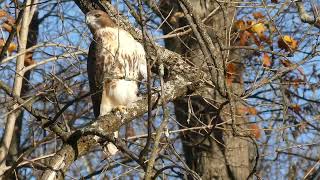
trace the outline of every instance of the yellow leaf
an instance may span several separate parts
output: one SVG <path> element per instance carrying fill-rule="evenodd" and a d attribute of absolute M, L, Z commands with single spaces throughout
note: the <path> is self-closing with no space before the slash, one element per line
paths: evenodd
<path fill-rule="evenodd" d="M 281 36 L 278 41 L 278 47 L 285 50 L 286 51 L 295 51 L 297 49 L 298 45 L 298 41 L 292 38 L 291 36 L 286 35 L 281 38 Z"/>
<path fill-rule="evenodd" d="M 260 37 L 263 37 L 264 35 L 264 33 L 266 29 L 263 23 L 257 23 L 255 24 L 250 28 L 252 32 L 258 33 L 256 34 Z"/>
<path fill-rule="evenodd" d="M 15 43 L 10 43 L 8 49 L 7 50 L 9 53 L 10 54 L 17 49 L 17 47 Z M 6 42 L 2 39 L 0 39 L 0 50 L 3 48 Z"/>

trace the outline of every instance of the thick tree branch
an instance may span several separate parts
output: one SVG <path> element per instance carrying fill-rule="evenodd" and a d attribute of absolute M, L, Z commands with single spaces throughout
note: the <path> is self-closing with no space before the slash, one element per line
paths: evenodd
<path fill-rule="evenodd" d="M 89 152 L 89 150 L 97 145 L 97 141 L 95 140 L 94 135 L 85 136 L 83 132 L 87 132 L 93 129 L 97 129 L 104 132 L 108 132 L 110 134 L 115 131 L 119 129 L 122 125 L 128 123 L 134 119 L 140 117 L 147 111 L 148 105 L 146 97 L 136 102 L 136 104 L 132 107 L 128 109 L 128 114 L 126 114 L 121 117 L 111 114 L 104 116 L 98 118 L 95 123 L 94 123 L 88 127 L 84 128 L 79 131 L 73 133 L 67 141 L 70 144 L 64 144 L 62 148 L 51 160 L 49 166 L 54 169 L 57 167 L 64 173 L 72 163 L 80 156 L 84 155 Z M 203 84 L 198 76 L 199 72 L 195 72 L 190 70 L 186 78 L 176 73 L 188 67 L 185 62 L 183 63 L 178 61 L 178 60 L 182 61 L 176 57 L 169 56 L 163 64 L 168 64 L 168 60 L 171 63 L 175 63 L 179 66 L 172 65 L 171 67 L 178 69 L 174 70 L 173 71 L 176 76 L 166 83 L 165 84 L 166 90 L 166 94 L 163 98 L 167 101 L 169 101 L 181 96 L 185 95 L 189 91 L 196 87 L 200 87 Z M 43 179 L 47 179 L 57 172 L 60 172 L 51 170 L 53 169 L 48 169 L 41 178 Z M 158 95 L 154 93 L 153 99 L 153 103 L 157 101 Z M 64 161 L 60 160 L 64 159 Z"/>
<path fill-rule="evenodd" d="M 305 3 L 301 1 L 303 0 L 298 0 L 296 3 L 296 4 L 300 18 L 302 22 L 311 24 L 318 28 L 320 28 L 320 17 L 317 17 L 315 18 L 308 14 L 308 13 L 305 9 L 304 4 Z"/>
<path fill-rule="evenodd" d="M 96 129 L 110 134 L 120 128 L 124 124 L 128 123 L 134 119 L 142 116 L 148 109 L 147 97 L 145 95 L 141 100 L 137 101 L 134 106 L 128 109 L 128 113 L 121 117 L 111 114 L 99 118 L 91 125 L 73 133 L 67 141 L 69 144 L 64 144 L 60 150 L 58 151 L 56 156 L 52 157 L 48 168 L 43 174 L 42 179 L 47 179 L 56 176 L 58 173 L 65 172 L 76 159 L 80 156 L 87 154 L 91 148 L 96 146 L 97 142 L 94 137 L 94 135 L 84 135 L 83 132 L 87 132 Z M 152 60 L 161 60 L 170 73 L 169 81 L 164 84 L 166 94 L 161 98 L 166 102 L 182 96 L 204 85 L 205 83 L 205 75 L 202 71 L 185 61 L 181 56 L 162 47 L 158 46 L 155 49 L 149 38 L 146 46 Z M 103 8 L 111 17 L 115 17 L 117 13 L 113 6 L 107 2 L 96 4 L 88 1 L 75 0 L 84 13 L 95 8 Z M 131 33 L 137 40 L 142 41 L 142 35 L 139 30 L 134 29 L 131 25 L 128 20 L 122 17 L 117 17 L 117 21 L 121 27 Z M 159 99 L 158 94 L 153 94 L 152 101 L 154 103 Z"/>

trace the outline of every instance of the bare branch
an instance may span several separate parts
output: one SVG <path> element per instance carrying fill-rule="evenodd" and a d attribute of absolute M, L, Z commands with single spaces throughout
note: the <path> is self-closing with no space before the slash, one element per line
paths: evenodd
<path fill-rule="evenodd" d="M 309 13 L 305 10 L 304 3 L 302 0 L 297 0 L 296 3 L 296 7 L 297 5 L 299 15 L 302 22 L 308 23 L 313 25 L 318 28 L 320 28 L 320 17 L 317 17 L 315 18 L 308 14 Z"/>
<path fill-rule="evenodd" d="M 4 134 L 1 144 L 0 151 L 0 175 L 4 174 L 4 169 L 6 165 L 6 157 L 8 153 L 9 147 L 10 146 L 14 130 L 14 128 L 17 116 L 16 112 L 12 112 L 12 113 L 8 115 Z M 27 43 L 27 40 L 29 28 L 28 28 L 33 15 L 34 11 L 30 12 L 30 8 L 34 8 L 34 4 L 33 6 L 27 6 L 24 11 L 23 14 L 22 21 L 21 30 L 19 34 L 19 51 L 25 51 Z M 23 78 L 23 73 L 25 54 L 21 54 L 17 59 L 16 66 L 16 73 L 13 88 L 13 92 L 16 96 L 20 96 L 22 86 Z M 37 0 L 31 1 L 33 0 L 27 0 L 25 5 L 29 5 L 33 3 L 33 2 L 37 2 Z M 20 105 L 16 104 L 12 108 L 15 109 Z"/>
<path fill-rule="evenodd" d="M 163 99 L 167 102 L 191 92 L 205 84 L 203 80 L 207 76 L 202 71 L 193 66 L 188 63 L 179 55 L 159 46 L 153 48 L 152 43 L 147 43 L 147 47 L 150 54 L 151 58 L 155 60 L 160 59 L 163 63 L 170 73 L 170 78 L 164 85 L 166 93 Z M 91 148 L 98 144 L 97 143 L 93 136 L 82 136 L 82 133 L 77 135 L 78 130 L 70 136 L 71 137 L 67 142 L 71 145 L 64 145 L 57 155 L 52 158 L 48 166 L 51 167 L 43 174 L 42 179 L 45 179 L 56 175 L 57 171 L 51 170 L 58 166 L 64 173 L 72 163 L 79 157 L 88 153 Z M 128 123 L 134 119 L 143 115 L 148 109 L 147 97 L 145 97 L 135 103 L 136 105 L 128 109 L 128 113 L 121 117 L 111 114 L 98 118 L 93 124 L 88 127 L 81 129 L 81 133 L 91 129 L 100 129 L 109 134 L 119 129 L 124 124 Z M 133 32 L 133 35 L 140 40 L 142 36 L 139 32 L 132 28 L 131 24 L 125 18 L 119 18 L 122 27 Z M 116 12 L 110 4 L 106 2 L 103 7 L 107 7 L 107 13 L 115 15 Z M 152 95 L 152 103 L 156 102 L 159 97 L 156 95 Z M 66 158 L 66 155 L 70 156 L 71 158 Z M 63 163 L 59 160 L 65 159 Z M 85 12 L 89 9 L 84 8 Z"/>

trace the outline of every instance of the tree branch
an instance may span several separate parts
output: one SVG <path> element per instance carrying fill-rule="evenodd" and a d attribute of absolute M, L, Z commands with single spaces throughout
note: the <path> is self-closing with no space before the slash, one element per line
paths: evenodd
<path fill-rule="evenodd" d="M 206 76 L 204 72 L 185 61 L 181 56 L 162 47 L 158 46 L 155 49 L 149 39 L 147 39 L 146 46 L 150 54 L 151 59 L 155 60 L 161 60 L 170 73 L 169 81 L 167 81 L 164 85 L 166 93 L 162 98 L 165 102 L 167 102 L 187 94 L 204 85 Z M 84 135 L 78 131 L 75 131 L 66 142 L 69 144 L 64 144 L 60 150 L 58 151 L 56 156 L 52 157 L 49 163 L 50 168 L 45 171 L 41 179 L 48 179 L 49 177 L 53 177 L 57 175 L 57 173 L 65 172 L 78 157 L 87 154 L 92 147 L 98 145 L 93 135 Z M 93 124 L 80 130 L 81 132 L 85 132 L 91 129 L 99 129 L 110 134 L 120 128 L 124 124 L 128 123 L 134 119 L 142 116 L 147 111 L 148 105 L 146 95 L 141 100 L 137 101 L 133 107 L 128 107 L 128 113 L 120 117 L 113 114 L 109 114 L 98 118 Z M 92 10 L 93 7 L 103 7 L 106 12 L 113 18 L 117 13 L 113 6 L 107 2 L 98 5 L 91 2 L 86 2 L 79 0 L 74 1 L 79 5 L 88 4 L 91 6 L 80 7 L 85 14 L 88 10 Z M 142 36 L 139 31 L 133 28 L 127 19 L 118 16 L 118 21 L 123 29 L 128 30 L 134 37 L 140 41 L 142 40 Z M 152 102 L 156 102 L 159 97 L 156 93 L 152 97 Z"/>
<path fill-rule="evenodd" d="M 7 120 L 6 122 L 5 129 L 0 149 L 0 176 L 4 173 L 6 165 L 6 159 L 12 139 L 14 130 L 15 123 L 17 118 L 17 114 L 15 110 L 7 116 Z M 23 12 L 22 23 L 19 36 L 19 48 L 18 52 L 25 51 L 26 48 L 29 29 L 29 25 L 34 11 L 31 10 L 35 8 L 32 4 L 33 2 L 37 3 L 37 0 L 25 0 L 27 6 L 26 6 Z M 24 73 L 22 71 L 24 67 L 25 54 L 23 54 L 17 57 L 16 66 L 16 71 L 13 88 L 13 92 L 16 96 L 20 96 L 22 87 Z M 14 104 L 12 108 L 13 110 L 17 108 L 19 104 Z M 2 52 L 5 50 L 3 48 Z M 0 56 L 1 58 L 1 53 Z"/>
<path fill-rule="evenodd" d="M 318 28 L 320 28 L 320 17 L 315 18 L 309 15 L 307 11 L 305 10 L 304 3 L 303 4 L 302 0 L 298 0 L 296 3 L 296 4 L 300 18 L 302 22 L 311 24 Z"/>

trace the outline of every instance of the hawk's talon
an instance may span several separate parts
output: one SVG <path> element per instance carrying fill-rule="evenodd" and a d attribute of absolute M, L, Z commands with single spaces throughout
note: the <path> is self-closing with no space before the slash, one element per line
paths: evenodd
<path fill-rule="evenodd" d="M 114 112 L 116 116 L 121 117 L 123 117 L 123 115 L 127 114 L 126 107 L 127 106 L 120 105 L 118 106 L 117 106 L 113 109 L 113 113 Z"/>
<path fill-rule="evenodd" d="M 116 110 L 120 111 L 119 112 L 124 114 L 126 111 L 126 106 L 120 105 L 116 107 Z"/>

